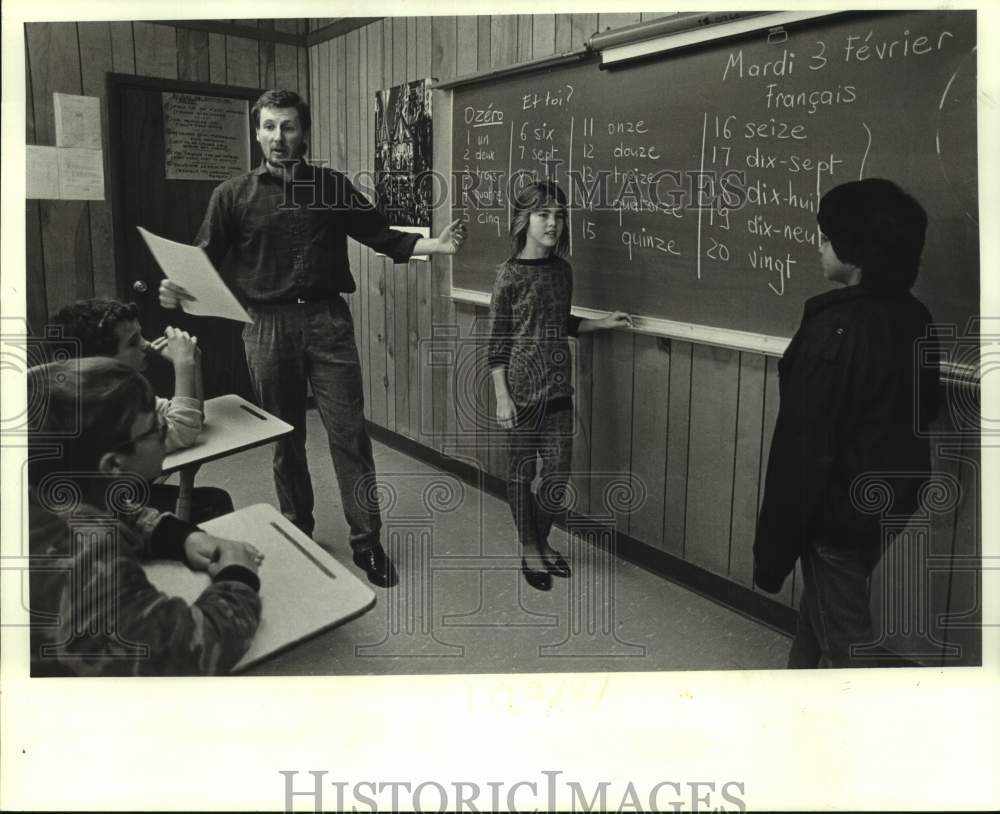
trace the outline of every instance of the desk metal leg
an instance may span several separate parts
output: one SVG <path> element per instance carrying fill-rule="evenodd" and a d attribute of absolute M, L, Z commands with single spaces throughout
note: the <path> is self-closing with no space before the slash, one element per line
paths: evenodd
<path fill-rule="evenodd" d="M 176 513 L 179 518 L 185 520 L 190 520 L 192 504 L 195 477 L 200 465 L 192 465 L 179 470 L 179 490 L 176 508 Z"/>

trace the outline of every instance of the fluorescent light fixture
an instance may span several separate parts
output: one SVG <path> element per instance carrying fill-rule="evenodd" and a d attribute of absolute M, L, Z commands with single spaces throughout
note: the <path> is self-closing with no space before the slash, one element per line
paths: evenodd
<path fill-rule="evenodd" d="M 756 15 L 725 22 L 701 26 L 661 36 L 613 45 L 600 50 L 601 63 L 602 67 L 700 43 L 739 35 L 755 31 L 780 27 L 801 21 L 820 17 L 829 16 L 832 12 L 779 12 L 768 14 Z"/>

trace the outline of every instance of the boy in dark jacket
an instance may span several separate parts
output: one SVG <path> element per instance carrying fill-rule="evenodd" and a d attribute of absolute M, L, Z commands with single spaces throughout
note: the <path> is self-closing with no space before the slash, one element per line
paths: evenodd
<path fill-rule="evenodd" d="M 763 590 L 777 593 L 799 557 L 805 579 L 797 630 L 789 658 L 789 667 L 873 666 L 855 647 L 874 642 L 867 582 L 882 553 L 880 514 L 865 504 L 864 484 L 874 477 L 892 498 L 887 512 L 908 517 L 916 509 L 918 492 L 929 473 L 929 446 L 924 426 L 938 410 L 940 398 L 937 368 L 918 369 L 915 352 L 917 340 L 926 339 L 932 318 L 925 306 L 908 292 L 915 282 L 926 231 L 927 216 L 919 203 L 888 180 L 872 179 L 838 185 L 822 198 L 818 214 L 821 264 L 825 278 L 845 286 L 807 300 L 801 324 L 779 365 L 780 404 L 770 455 L 754 548 L 754 581 Z"/>

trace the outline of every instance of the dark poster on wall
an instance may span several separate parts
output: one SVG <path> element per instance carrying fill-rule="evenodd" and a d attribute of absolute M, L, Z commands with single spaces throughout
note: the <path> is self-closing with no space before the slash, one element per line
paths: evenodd
<path fill-rule="evenodd" d="M 432 142 L 431 97 L 429 80 L 423 79 L 376 91 L 375 144 L 376 200 L 378 207 L 393 226 L 429 228 L 431 224 L 432 182 Z"/>

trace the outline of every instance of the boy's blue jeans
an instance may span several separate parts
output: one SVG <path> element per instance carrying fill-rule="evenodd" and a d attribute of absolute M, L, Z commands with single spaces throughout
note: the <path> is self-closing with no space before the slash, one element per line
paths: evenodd
<path fill-rule="evenodd" d="M 872 644 L 875 640 L 870 607 L 869 579 L 882 551 L 877 546 L 874 552 L 813 541 L 805 546 L 800 558 L 805 585 L 800 605 L 797 626 L 788 661 L 788 668 L 843 667 L 862 667 L 885 666 L 884 661 L 854 649 L 859 646 Z"/>
<path fill-rule="evenodd" d="M 244 327 L 243 338 L 251 380 L 261 407 L 295 427 L 292 432 L 276 441 L 272 464 L 280 511 L 309 536 L 314 529 L 314 500 L 306 453 L 306 382 L 310 382 L 319 413 L 328 435 L 330 451 L 346 519 L 350 528 L 350 544 L 354 550 L 364 550 L 378 543 L 381 523 L 375 484 L 375 469 L 371 443 L 365 427 L 362 374 L 350 311 L 343 297 L 330 300 L 249 307 L 254 322 Z"/>

